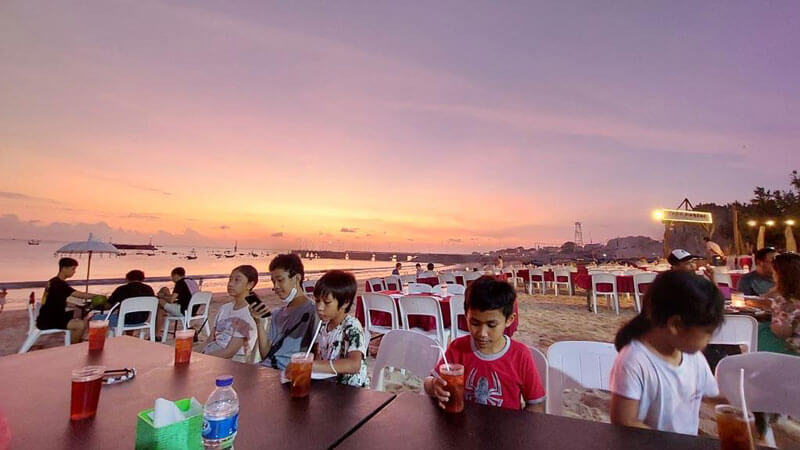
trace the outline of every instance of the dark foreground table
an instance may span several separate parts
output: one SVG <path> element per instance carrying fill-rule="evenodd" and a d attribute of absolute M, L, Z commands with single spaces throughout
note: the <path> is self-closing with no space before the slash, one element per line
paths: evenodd
<path fill-rule="evenodd" d="M 467 403 L 465 411 L 459 414 L 448 414 L 438 408 L 429 397 L 406 393 L 399 396 L 346 439 L 336 448 L 355 449 L 377 448 L 385 449 L 413 449 L 460 450 L 478 448 L 499 448 L 520 449 L 527 448 L 550 449 L 676 449 L 684 450 L 705 449 L 719 450 L 719 441 L 714 439 L 623 427 L 550 415 L 529 413 Z"/>
<path fill-rule="evenodd" d="M 278 371 L 194 353 L 191 364 L 181 367 L 173 367 L 174 347 L 125 336 L 107 339 L 103 353 L 89 355 L 87 343 L 0 358 L 0 414 L 7 416 L 11 437 L 11 449 L 110 449 L 134 447 L 137 412 L 152 407 L 157 396 L 173 400 L 193 396 L 203 404 L 213 389 L 216 375 L 232 374 L 240 402 L 240 427 L 235 443 L 237 449 L 277 448 L 303 449 L 310 448 L 326 448 L 338 442 L 393 399 L 391 394 L 347 387 L 329 382 L 313 382 L 311 396 L 306 399 L 290 399 L 288 385 L 280 385 Z M 77 422 L 69 421 L 71 370 L 87 365 L 104 365 L 108 368 L 136 367 L 138 373 L 134 380 L 102 387 L 97 418 Z"/>

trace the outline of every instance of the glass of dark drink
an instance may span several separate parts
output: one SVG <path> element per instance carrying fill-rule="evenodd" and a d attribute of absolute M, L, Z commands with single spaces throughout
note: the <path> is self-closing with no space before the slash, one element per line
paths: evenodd
<path fill-rule="evenodd" d="M 99 351 L 103 350 L 109 324 L 109 320 L 91 320 L 89 323 L 89 351 Z"/>
<path fill-rule="evenodd" d="M 755 423 L 753 414 L 749 412 L 745 419 L 743 411 L 739 408 L 729 405 L 716 405 L 715 412 L 719 439 L 721 450 L 754 450 L 754 437 Z"/>
<path fill-rule="evenodd" d="M 175 331 L 175 364 L 189 364 L 191 357 L 192 349 L 195 330 L 190 328 L 191 329 Z"/>
<path fill-rule="evenodd" d="M 72 370 L 71 402 L 70 415 L 71 420 L 80 420 L 93 417 L 95 416 L 98 404 L 103 377 L 105 370 L 105 366 L 88 366 L 83 368 Z"/>
<path fill-rule="evenodd" d="M 291 397 L 300 398 L 308 396 L 310 391 L 311 377 L 313 362 L 313 354 L 296 353 L 291 356 L 291 360 L 286 370 L 286 374 L 291 383 Z"/>
<path fill-rule="evenodd" d="M 458 413 L 463 411 L 464 407 L 464 367 L 460 364 L 443 364 L 439 366 L 439 373 L 446 382 L 445 388 L 450 394 L 450 399 L 445 405 L 445 411 L 452 413 Z"/>

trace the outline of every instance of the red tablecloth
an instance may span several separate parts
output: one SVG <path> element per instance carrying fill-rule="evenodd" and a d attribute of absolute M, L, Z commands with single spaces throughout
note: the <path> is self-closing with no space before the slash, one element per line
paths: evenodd
<path fill-rule="evenodd" d="M 415 328 L 421 328 L 427 331 L 435 329 L 436 324 L 434 318 L 429 316 L 418 316 L 412 315 L 409 317 L 410 327 Z M 442 315 L 444 328 L 450 328 L 451 324 L 450 315 L 450 296 L 442 298 L 434 297 L 439 299 Z M 374 311 L 371 313 L 372 323 L 375 325 L 391 327 L 391 316 L 387 313 Z M 364 308 L 363 307 L 362 296 L 358 296 L 356 300 L 356 307 L 355 316 L 360 321 L 363 326 L 365 322 Z M 510 337 L 514 334 L 518 327 L 518 320 L 516 320 L 505 330 L 505 334 Z M 467 325 L 465 317 L 461 316 L 458 321 L 458 329 L 467 330 Z M 381 294 L 390 295 L 396 295 L 403 293 L 399 291 L 382 291 Z M 515 301 L 514 308 L 514 312 L 518 315 L 518 306 Z M 402 319 L 398 325 L 402 325 Z M 397 297 L 394 301 L 397 302 Z"/>
<path fill-rule="evenodd" d="M 438 277 L 429 277 L 427 278 L 417 278 L 417 283 L 421 283 L 430 285 L 431 287 L 439 285 L 439 281 Z"/>
<path fill-rule="evenodd" d="M 743 275 L 744 274 L 732 273 L 730 274 L 732 285 L 730 288 L 736 290 L 738 286 L 738 284 Z"/>
<path fill-rule="evenodd" d="M 634 291 L 633 275 L 616 275 L 617 289 L 617 293 L 633 293 Z M 572 275 L 575 285 L 585 290 L 591 290 L 591 276 L 587 273 L 576 273 Z M 610 283 L 602 283 L 598 285 L 598 292 L 612 292 L 612 287 Z M 643 292 L 647 287 L 643 287 Z"/>

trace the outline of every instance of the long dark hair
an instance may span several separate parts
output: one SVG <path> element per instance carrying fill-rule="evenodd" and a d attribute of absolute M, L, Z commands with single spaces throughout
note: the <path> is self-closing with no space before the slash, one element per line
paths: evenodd
<path fill-rule="evenodd" d="M 778 275 L 777 286 L 777 291 L 787 300 L 793 299 L 796 301 L 800 300 L 800 255 L 796 253 L 783 253 L 776 256 L 773 262 L 774 268 Z"/>
<path fill-rule="evenodd" d="M 615 339 L 615 345 L 618 351 L 629 344 L 632 340 L 640 337 L 655 327 L 665 325 L 670 317 L 675 316 L 680 317 L 682 324 L 688 327 L 713 325 L 717 327 L 724 321 L 724 298 L 721 292 L 713 283 L 706 279 L 689 272 L 670 270 L 657 276 L 647 291 L 643 299 L 642 310 L 639 314 L 618 330 Z"/>

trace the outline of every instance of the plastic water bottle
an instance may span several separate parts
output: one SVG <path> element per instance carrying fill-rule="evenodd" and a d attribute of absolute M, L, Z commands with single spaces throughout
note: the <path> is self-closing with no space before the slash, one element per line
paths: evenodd
<path fill-rule="evenodd" d="M 216 378 L 216 388 L 210 395 L 204 407 L 203 418 L 203 429 L 202 434 L 204 449 L 232 449 L 234 440 L 238 429 L 239 402 L 238 396 L 232 387 L 233 379 L 232 375 L 224 375 Z"/>

